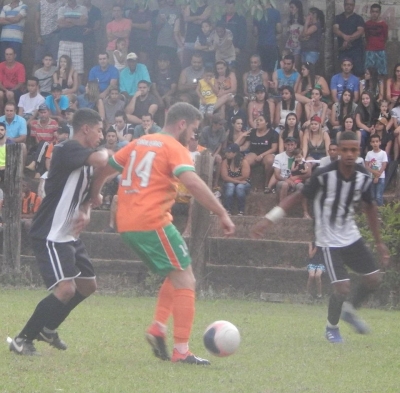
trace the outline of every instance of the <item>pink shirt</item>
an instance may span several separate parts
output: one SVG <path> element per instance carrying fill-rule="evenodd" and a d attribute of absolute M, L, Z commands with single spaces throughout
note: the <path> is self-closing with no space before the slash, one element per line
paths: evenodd
<path fill-rule="evenodd" d="M 13 89 L 17 84 L 25 82 L 25 69 L 22 63 L 16 62 L 12 68 L 7 67 L 5 60 L 4 62 L 0 63 L 0 81 L 4 88 L 9 89 Z"/>
<path fill-rule="evenodd" d="M 118 21 L 114 20 L 110 22 L 106 25 L 106 29 L 107 33 L 116 33 L 128 31 L 129 32 L 131 31 L 131 25 L 132 23 L 130 19 L 122 18 L 124 19 L 122 19 Z M 115 50 L 116 48 L 116 40 L 118 39 L 113 39 L 115 40 L 109 41 L 106 50 Z M 126 37 L 126 42 L 128 48 L 129 42 L 128 37 L 127 39 Z"/>

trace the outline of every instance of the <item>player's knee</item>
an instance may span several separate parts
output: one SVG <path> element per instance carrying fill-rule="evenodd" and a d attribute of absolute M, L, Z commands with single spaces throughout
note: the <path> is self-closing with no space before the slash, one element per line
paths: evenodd
<path fill-rule="evenodd" d="M 363 281 L 366 286 L 370 289 L 373 290 L 377 288 L 378 288 L 382 281 L 382 277 L 380 273 L 375 273 L 364 277 Z"/>
<path fill-rule="evenodd" d="M 66 303 L 75 295 L 76 289 L 73 280 L 66 280 L 68 281 L 63 281 L 57 284 L 57 285 L 54 290 L 54 294 L 61 302 Z"/>

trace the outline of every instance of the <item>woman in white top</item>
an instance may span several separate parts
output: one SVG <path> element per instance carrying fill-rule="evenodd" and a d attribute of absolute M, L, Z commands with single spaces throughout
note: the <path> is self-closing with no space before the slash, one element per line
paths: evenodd
<path fill-rule="evenodd" d="M 282 101 L 277 104 L 275 111 L 274 123 L 279 127 L 275 131 L 280 132 L 284 127 L 287 115 L 292 112 L 296 113 L 298 119 L 301 119 L 302 109 L 301 105 L 295 98 L 295 94 L 293 88 L 290 86 L 284 86 L 280 89 L 281 91 Z"/>

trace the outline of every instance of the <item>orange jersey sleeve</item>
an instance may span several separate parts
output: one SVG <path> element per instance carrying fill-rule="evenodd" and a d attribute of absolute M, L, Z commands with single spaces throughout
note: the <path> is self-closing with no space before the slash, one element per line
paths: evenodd
<path fill-rule="evenodd" d="M 173 137 L 167 134 L 151 134 L 135 140 L 116 153 L 109 161 L 110 165 L 122 172 L 122 178 L 118 189 L 117 226 L 119 232 L 136 231 L 144 231 L 158 229 L 167 225 L 172 221 L 170 210 L 176 198 L 178 181 L 177 176 L 186 171 L 194 171 L 193 162 L 187 149 L 183 146 Z"/>

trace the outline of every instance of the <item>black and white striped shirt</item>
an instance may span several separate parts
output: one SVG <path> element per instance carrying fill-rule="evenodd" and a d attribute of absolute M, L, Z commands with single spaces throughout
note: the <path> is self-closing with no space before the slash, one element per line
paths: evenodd
<path fill-rule="evenodd" d="M 81 204 L 87 196 L 93 171 L 93 167 L 85 165 L 85 163 L 94 150 L 84 147 L 75 140 L 68 140 L 55 146 L 53 152 L 49 173 L 45 185 L 45 189 L 46 195 L 41 204 L 37 213 L 34 217 L 30 233 L 31 237 L 39 239 L 46 239 L 55 242 L 67 242 L 76 240 L 71 231 L 71 226 L 72 220 L 77 213 Z"/>
<path fill-rule="evenodd" d="M 315 227 L 316 245 L 322 247 L 342 247 L 350 245 L 359 239 L 361 235 L 354 219 L 354 213 L 355 205 L 361 200 L 367 203 L 373 203 L 373 199 L 371 190 L 372 180 L 365 168 L 360 165 L 356 164 L 354 173 L 350 179 L 345 179 L 339 171 L 339 159 L 325 167 L 316 170 L 303 189 L 303 194 L 308 198 L 313 200 L 313 204 L 315 220 Z"/>

